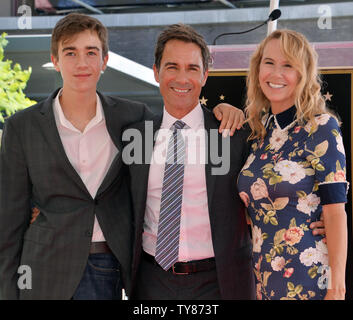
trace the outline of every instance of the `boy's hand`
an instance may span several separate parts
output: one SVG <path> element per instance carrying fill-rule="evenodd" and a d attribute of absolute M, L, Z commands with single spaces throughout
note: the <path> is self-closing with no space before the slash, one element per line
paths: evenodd
<path fill-rule="evenodd" d="M 228 134 L 232 137 L 236 129 L 240 129 L 245 121 L 245 117 L 243 111 L 229 104 L 225 103 L 220 103 L 212 110 L 215 116 L 221 123 L 219 129 L 219 133 L 222 133 L 225 138 Z"/>

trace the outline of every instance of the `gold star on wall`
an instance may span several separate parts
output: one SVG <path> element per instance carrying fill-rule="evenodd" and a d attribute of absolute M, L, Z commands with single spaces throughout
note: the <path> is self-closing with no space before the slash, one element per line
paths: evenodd
<path fill-rule="evenodd" d="M 222 101 L 224 101 L 225 97 L 223 94 L 219 96 L 219 99 Z"/>
<path fill-rule="evenodd" d="M 207 106 L 207 103 L 208 99 L 207 99 L 203 96 L 200 100 L 200 104 Z"/>
<path fill-rule="evenodd" d="M 325 101 L 331 101 L 331 97 L 334 96 L 327 91 L 328 92 L 324 95 L 323 96 L 325 99 Z"/>

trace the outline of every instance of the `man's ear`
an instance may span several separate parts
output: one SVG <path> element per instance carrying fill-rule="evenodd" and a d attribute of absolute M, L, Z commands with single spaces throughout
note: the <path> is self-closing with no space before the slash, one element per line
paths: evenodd
<path fill-rule="evenodd" d="M 204 73 L 204 77 L 202 83 L 202 87 L 205 85 L 208 77 L 208 71 L 207 69 Z"/>
<path fill-rule="evenodd" d="M 51 56 L 51 60 L 53 64 L 56 71 L 60 72 L 60 69 L 58 63 L 58 59 L 56 58 L 52 55 Z"/>
<path fill-rule="evenodd" d="M 153 65 L 154 77 L 157 83 L 159 83 L 159 73 L 157 68 L 155 64 Z"/>

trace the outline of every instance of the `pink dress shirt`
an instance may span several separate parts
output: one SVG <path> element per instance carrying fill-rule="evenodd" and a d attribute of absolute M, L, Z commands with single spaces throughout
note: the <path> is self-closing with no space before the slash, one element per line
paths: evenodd
<path fill-rule="evenodd" d="M 110 167 L 113 160 L 117 153 L 117 149 L 111 139 L 107 129 L 103 109 L 99 96 L 97 94 L 97 99 L 96 114 L 87 125 L 83 132 L 74 127 L 66 118 L 62 110 L 59 99 L 62 91 L 61 89 L 54 101 L 53 105 L 55 120 L 64 149 L 71 164 L 81 178 L 83 182 L 93 199 L 95 198 L 97 191 Z M 93 231 L 92 242 L 101 241 L 105 241 L 105 239 L 96 217 L 95 218 L 94 227 Z"/>
<path fill-rule="evenodd" d="M 214 257 L 209 216 L 207 194 L 205 170 L 205 138 L 204 119 L 203 112 L 199 104 L 194 109 L 183 118 L 181 120 L 187 125 L 187 129 L 182 129 L 182 133 L 185 143 L 185 159 L 184 176 L 183 197 L 181 211 L 179 253 L 179 261 L 186 261 L 197 260 Z M 159 216 L 167 146 L 172 132 L 169 130 L 173 124 L 177 119 L 172 116 L 164 109 L 162 124 L 157 136 L 153 152 L 149 173 L 146 208 L 144 221 L 143 246 L 144 251 L 154 256 L 157 238 Z"/>

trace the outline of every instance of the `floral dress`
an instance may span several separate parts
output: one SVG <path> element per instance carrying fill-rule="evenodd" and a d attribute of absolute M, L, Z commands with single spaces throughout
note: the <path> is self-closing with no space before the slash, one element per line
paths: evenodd
<path fill-rule="evenodd" d="M 253 141 L 250 154 L 238 178 L 238 188 L 240 196 L 247 205 L 252 224 L 253 250 L 253 268 L 256 280 L 257 299 L 288 299 L 292 300 L 323 299 L 328 285 L 329 273 L 327 248 L 320 236 L 314 236 L 309 226 L 311 222 L 319 220 L 322 212 L 322 205 L 333 203 L 345 203 L 347 192 L 345 153 L 339 127 L 336 120 L 326 113 L 315 117 L 316 124 L 309 123 L 300 127 L 295 119 L 296 107 L 293 107 L 277 115 L 269 114 L 265 115 L 263 120 L 267 133 L 263 141 Z"/>

